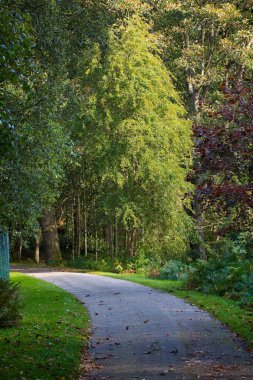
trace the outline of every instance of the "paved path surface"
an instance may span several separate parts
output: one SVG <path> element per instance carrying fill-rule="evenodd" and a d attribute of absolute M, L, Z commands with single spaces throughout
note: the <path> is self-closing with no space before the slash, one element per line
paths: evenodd
<path fill-rule="evenodd" d="M 29 272 L 35 276 L 51 282 L 67 290 L 81 300 L 89 310 L 93 326 L 93 332 L 90 351 L 96 363 L 102 366 L 90 375 L 90 380 L 97 380 L 101 379 L 118 380 L 138 379 L 143 380 L 172 379 L 232 379 L 253 379 L 252 355 L 245 351 L 238 340 L 222 325 L 208 314 L 172 295 L 140 285 L 126 281 L 93 275 L 76 273 L 56 272 L 49 272 L 33 273 Z"/>

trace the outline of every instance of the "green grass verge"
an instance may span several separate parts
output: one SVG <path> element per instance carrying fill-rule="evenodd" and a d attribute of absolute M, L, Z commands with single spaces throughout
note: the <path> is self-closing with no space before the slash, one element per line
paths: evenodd
<path fill-rule="evenodd" d="M 191 303 L 207 311 L 212 315 L 230 328 L 234 332 L 239 335 L 246 344 L 248 348 L 253 348 L 253 313 L 245 309 L 239 307 L 236 302 L 219 296 L 209 295 L 194 291 L 190 291 L 184 290 L 181 282 L 177 281 L 156 279 L 148 278 L 142 275 L 134 274 L 117 274 L 113 273 L 93 272 L 97 274 L 130 281 L 154 288 L 166 291 L 186 300 Z"/>
<path fill-rule="evenodd" d="M 65 291 L 49 283 L 31 277 L 16 273 L 11 273 L 11 280 L 20 284 L 23 307 L 22 311 L 23 315 L 22 322 L 16 327 L 0 329 L 0 379 L 10 380 L 17 379 L 19 380 L 78 379 L 81 354 L 82 348 L 86 345 L 89 326 L 89 317 L 87 312 L 77 299 Z"/>

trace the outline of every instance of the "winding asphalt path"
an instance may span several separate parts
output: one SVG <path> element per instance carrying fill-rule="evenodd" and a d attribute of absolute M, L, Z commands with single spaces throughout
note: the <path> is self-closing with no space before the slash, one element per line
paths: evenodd
<path fill-rule="evenodd" d="M 98 367 L 90 376 L 91 380 L 107 379 L 112 380 L 119 380 L 138 379 L 143 380 L 172 379 L 232 379 L 253 379 L 253 371 L 252 354 L 244 350 L 239 340 L 222 325 L 208 314 L 176 297 L 169 294 L 140 285 L 122 280 L 88 274 L 59 272 L 47 272 L 33 273 L 29 272 L 34 276 L 58 285 L 76 296 L 88 308 L 93 325 L 93 335 L 91 340 L 90 351 Z"/>

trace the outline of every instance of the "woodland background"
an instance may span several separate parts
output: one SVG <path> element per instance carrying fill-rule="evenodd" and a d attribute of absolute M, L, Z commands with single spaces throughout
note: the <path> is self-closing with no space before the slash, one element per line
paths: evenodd
<path fill-rule="evenodd" d="M 253 158 L 252 16 L 253 2 L 244 0 L 216 1 L 187 0 L 183 1 L 65 0 L 15 1 L 1 0 L 0 83 L 0 224 L 2 231 L 9 230 L 12 261 L 44 259 L 47 264 L 53 264 L 112 271 L 143 271 L 149 275 L 187 279 L 189 287 L 212 293 L 225 294 L 247 306 L 253 306 L 253 248 L 252 244 Z"/>

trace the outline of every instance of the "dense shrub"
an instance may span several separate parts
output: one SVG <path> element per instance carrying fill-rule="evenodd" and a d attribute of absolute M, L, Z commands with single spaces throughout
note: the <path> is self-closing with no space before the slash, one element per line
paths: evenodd
<path fill-rule="evenodd" d="M 207 261 L 203 261 L 199 260 L 196 264 L 196 269 L 189 277 L 187 283 L 187 287 L 191 289 L 196 289 L 206 293 L 221 295 L 224 295 L 235 300 L 238 300 L 241 305 L 253 308 L 253 261 L 246 251 L 245 246 L 241 240 L 237 240 L 230 252 L 226 253 L 224 256 L 219 258 L 215 257 L 211 258 Z"/>
<path fill-rule="evenodd" d="M 21 318 L 21 304 L 20 293 L 19 288 L 17 284 L 12 284 L 7 280 L 0 279 L 0 327 L 9 327 L 17 324 Z"/>
<path fill-rule="evenodd" d="M 137 268 L 137 272 L 140 274 L 144 274 L 145 276 L 155 278 L 160 276 L 160 274 L 161 262 L 155 258 L 146 258 L 144 261 L 144 258 L 141 266 L 139 263 L 136 263 Z"/>
<path fill-rule="evenodd" d="M 104 272 L 127 273 L 136 273 L 134 272 L 142 273 L 146 273 L 147 267 L 152 266 L 150 259 L 144 259 L 139 257 L 125 258 L 127 257 L 109 258 L 99 258 L 96 262 L 94 259 L 90 259 L 82 256 L 83 257 L 75 257 L 74 260 L 65 261 L 64 264 L 65 266 L 78 269 L 100 271 Z"/>
<path fill-rule="evenodd" d="M 65 263 L 66 266 L 71 268 L 87 270 L 102 271 L 108 271 L 110 266 L 110 263 L 105 262 L 103 259 L 98 261 L 93 260 L 84 258 L 85 257 L 77 257 L 72 260 L 70 260 L 66 262 Z"/>
<path fill-rule="evenodd" d="M 88 259 L 84 257 L 75 257 L 74 260 L 70 260 L 65 262 L 64 265 L 71 268 L 87 270 L 106 272 L 114 272 L 118 273 L 122 272 L 125 268 L 125 266 L 121 261 L 117 260 L 110 259 L 104 260 L 106 259 L 100 259 L 96 261 L 93 259 Z"/>
<path fill-rule="evenodd" d="M 194 267 L 187 264 L 181 261 L 177 260 L 168 260 L 163 266 L 160 270 L 160 277 L 164 279 L 177 280 L 183 281 L 187 280 L 188 277 L 191 272 L 192 274 L 195 269 L 194 268 Z"/>

